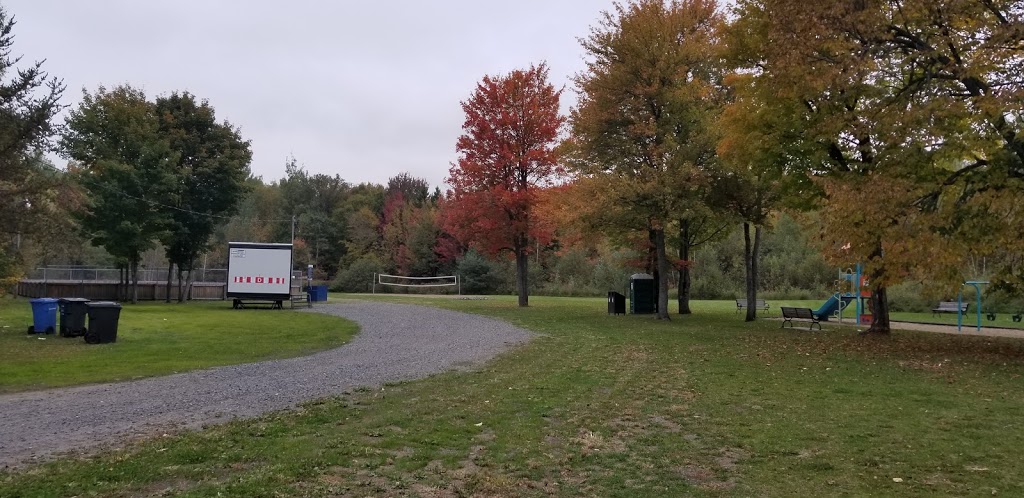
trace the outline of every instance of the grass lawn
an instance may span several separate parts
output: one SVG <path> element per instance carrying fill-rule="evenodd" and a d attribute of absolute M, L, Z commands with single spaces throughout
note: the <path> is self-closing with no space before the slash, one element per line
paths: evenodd
<path fill-rule="evenodd" d="M 888 338 L 859 337 L 850 329 L 815 332 L 779 328 L 778 321 L 743 322 L 732 302 L 694 303 L 696 315 L 663 322 L 648 316 L 608 316 L 604 299 L 531 298 L 531 308 L 518 310 L 512 297 L 473 301 L 414 298 L 404 300 L 494 316 L 543 334 L 476 371 L 447 373 L 422 380 L 357 391 L 285 412 L 149 442 L 80 461 L 69 460 L 0 474 L 0 496 L 624 496 L 1024 496 L 1024 442 L 1023 341 L 901 331 Z"/>
<path fill-rule="evenodd" d="M 41 389 L 81 384 L 125 380 L 225 365 L 304 355 L 345 343 L 355 332 L 357 326 L 342 319 L 319 314 L 293 312 L 289 310 L 232 310 L 229 302 L 195 302 L 183 304 L 150 303 L 135 305 L 125 304 L 121 312 L 116 343 L 90 346 L 81 338 L 62 338 L 58 335 L 26 335 L 26 328 L 32 323 L 31 308 L 28 299 L 1 298 L 0 303 L 0 393 Z"/>

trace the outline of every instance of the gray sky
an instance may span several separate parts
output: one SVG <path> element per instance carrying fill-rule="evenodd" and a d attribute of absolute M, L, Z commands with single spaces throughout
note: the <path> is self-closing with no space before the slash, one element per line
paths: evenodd
<path fill-rule="evenodd" d="M 243 137 L 253 142 L 253 173 L 268 182 L 283 177 L 285 160 L 292 154 L 310 173 L 338 174 L 349 183 L 382 182 L 405 170 L 438 186 L 446 178 L 464 117 L 458 102 L 466 99 L 484 74 L 498 74 L 547 60 L 555 86 L 564 85 L 563 108 L 566 112 L 575 99 L 569 77 L 583 69 L 583 54 L 576 38 L 586 35 L 613 0 L 411 1 L 376 2 L 293 0 L 287 2 L 207 0 L 146 1 L 130 0 L 0 0 L 7 11 L 16 17 L 14 53 L 31 60 L 46 59 L 45 70 L 66 82 L 65 104 L 78 105 L 83 87 L 93 92 L 100 84 L 110 87 L 126 83 L 144 89 L 150 98 L 173 91 L 188 91 L 211 102 L 219 117 L 241 128 Z"/>

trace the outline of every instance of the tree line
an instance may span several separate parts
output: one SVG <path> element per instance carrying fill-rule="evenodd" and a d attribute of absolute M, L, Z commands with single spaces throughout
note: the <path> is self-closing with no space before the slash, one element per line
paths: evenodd
<path fill-rule="evenodd" d="M 713 0 L 635 0 L 614 4 L 580 41 L 587 65 L 572 81 L 578 99 L 568 116 L 559 113 L 563 91 L 550 82 L 546 63 L 483 78 L 462 105 L 465 119 L 445 191 L 404 173 L 383 184 L 350 185 L 339 175 L 309 174 L 295 158 L 287 162 L 283 179 L 265 182 L 249 173 L 250 147 L 231 123 L 216 121 L 211 104 L 184 92 L 150 98 L 128 86 L 88 92 L 50 144 L 63 86 L 36 67 L 9 82 L 7 124 L 0 189 L 5 189 L 4 227 L 11 234 L 62 232 L 70 219 L 84 238 L 102 247 L 132 275 L 143 252 L 160 247 L 171 266 L 188 275 L 200 253 L 221 259 L 226 240 L 296 241 L 296 261 L 315 263 L 319 277 L 344 290 L 362 290 L 374 272 L 421 276 L 464 273 L 483 288 L 513 290 L 525 307 L 530 293 L 564 284 L 561 275 L 590 273 L 587 285 L 610 289 L 636 269 L 654 274 L 658 283 L 658 318 L 669 318 L 670 289 L 675 287 L 679 314 L 688 314 L 690 297 L 712 295 L 708 275 L 736 275 L 725 259 L 701 258 L 702 250 L 727 242 L 742 249 L 743 294 L 749 300 L 792 275 L 804 288 L 821 286 L 826 268 L 864 264 L 872 290 L 873 333 L 889 333 L 887 289 L 904 281 L 924 282 L 932 292 L 957 288 L 970 261 L 989 260 L 990 278 L 1009 293 L 1024 285 L 1018 196 L 1024 179 L 1024 139 L 1021 134 L 1024 91 L 1018 74 L 1024 48 L 1024 8 L 1010 0 L 851 0 L 811 3 L 795 0 L 740 0 L 727 7 Z M 770 242 L 763 233 L 808 233 L 807 244 L 789 247 L 808 258 L 761 258 Z M 53 144 L 72 162 L 66 174 L 49 170 L 40 151 Z M 11 20 L 3 13 L 0 66 L 11 68 Z M 63 218 L 44 215 L 46 209 L 71 213 Z M 802 219 L 800 231 L 786 220 Z M 10 250 L 0 260 L 10 268 Z"/>
<path fill-rule="evenodd" d="M 1021 133 L 1024 85 L 1018 74 L 1024 54 L 1024 7 L 1014 1 L 930 0 L 807 2 L 800 0 L 740 0 L 727 11 L 714 0 L 636 0 L 614 5 L 581 41 L 588 67 L 573 80 L 580 99 L 568 118 L 566 138 L 559 140 L 546 132 L 561 120 L 557 113 L 538 123 L 531 120 L 557 108 L 558 93 L 549 89 L 543 65 L 483 82 L 465 106 L 467 120 L 453 177 L 484 168 L 473 182 L 453 184 L 457 200 L 463 191 L 495 213 L 483 228 L 509 227 L 503 243 L 522 261 L 531 239 L 546 240 L 545 225 L 535 216 L 544 210 L 544 181 L 563 174 L 568 180 L 560 191 L 565 224 L 600 232 L 618 245 L 648 252 L 647 265 L 658 281 L 658 316 L 667 320 L 670 273 L 679 272 L 679 312 L 686 313 L 692 248 L 723 234 L 722 226 L 742 223 L 747 300 L 757 299 L 762 232 L 781 210 L 815 213 L 819 222 L 815 242 L 836 267 L 863 263 L 869 278 L 874 319 L 868 333 L 890 333 L 887 288 L 907 280 L 927 281 L 932 286 L 957 289 L 969 258 L 992 258 L 997 285 L 1019 290 L 1022 280 L 1019 194 L 1024 186 L 1024 137 Z M 526 264 L 519 265 L 520 305 L 526 305 Z M 551 169 L 550 151 L 560 153 L 559 167 Z M 479 102 L 491 103 L 494 112 L 481 112 Z M 532 97 L 538 88 L 547 92 L 543 101 Z M 757 311 L 750 306 L 746 319 L 753 320 Z"/>

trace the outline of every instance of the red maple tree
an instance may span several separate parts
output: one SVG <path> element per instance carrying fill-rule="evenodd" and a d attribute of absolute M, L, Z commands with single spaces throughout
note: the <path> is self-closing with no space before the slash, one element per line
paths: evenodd
<path fill-rule="evenodd" d="M 461 103 L 466 116 L 462 133 L 457 142 L 458 162 L 451 167 L 447 182 L 452 187 L 443 203 L 442 214 L 444 228 L 461 242 L 492 256 L 508 250 L 516 259 L 517 287 L 520 306 L 528 306 L 528 258 L 533 241 L 549 237 L 531 218 L 531 212 L 537 200 L 537 189 L 550 183 L 559 170 L 555 148 L 565 118 L 559 114 L 560 90 L 556 90 L 548 81 L 548 67 L 543 63 L 524 70 L 517 70 L 505 75 L 484 77 L 468 100 Z"/>

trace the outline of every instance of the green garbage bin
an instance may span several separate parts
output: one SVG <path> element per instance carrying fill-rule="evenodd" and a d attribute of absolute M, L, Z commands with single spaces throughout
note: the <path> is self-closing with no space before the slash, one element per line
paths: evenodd
<path fill-rule="evenodd" d="M 59 332 L 62 337 L 77 337 L 85 335 L 86 330 L 87 304 L 91 300 L 83 298 L 61 298 L 58 300 L 60 321 L 59 328 Z"/>
<path fill-rule="evenodd" d="M 633 274 L 630 279 L 630 312 L 633 314 L 651 314 L 656 313 L 657 307 L 657 285 L 654 277 L 648 274 Z"/>
<path fill-rule="evenodd" d="M 111 302 L 91 302 L 86 304 L 87 308 L 88 322 L 88 327 L 84 337 L 86 343 L 95 344 L 111 343 L 116 342 L 117 336 L 117 331 L 121 306 L 119 303 Z"/>

